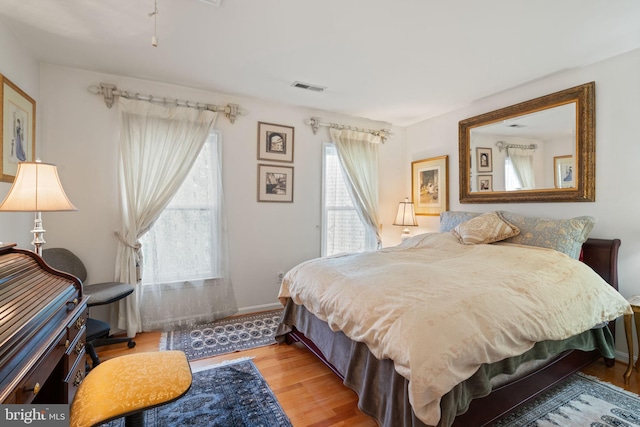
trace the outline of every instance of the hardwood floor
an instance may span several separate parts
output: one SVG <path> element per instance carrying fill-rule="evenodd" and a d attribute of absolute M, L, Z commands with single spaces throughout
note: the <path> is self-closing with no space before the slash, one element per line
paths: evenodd
<path fill-rule="evenodd" d="M 302 346 L 282 344 L 258 348 L 195 361 L 191 363 L 194 369 L 223 361 L 247 356 L 251 357 L 273 391 L 282 407 L 295 427 L 317 427 L 338 426 L 377 427 L 377 422 L 357 409 L 357 395 L 345 386 L 341 382 L 324 364 Z M 626 364 L 618 362 L 611 368 L 607 368 L 600 359 L 582 371 L 635 393 L 640 393 L 640 375 L 634 370 L 630 383 L 625 386 L 622 376 L 626 369 Z M 123 344 L 98 348 L 101 360 L 135 352 L 158 351 L 161 332 L 150 332 L 136 335 L 136 348 L 129 349 Z"/>

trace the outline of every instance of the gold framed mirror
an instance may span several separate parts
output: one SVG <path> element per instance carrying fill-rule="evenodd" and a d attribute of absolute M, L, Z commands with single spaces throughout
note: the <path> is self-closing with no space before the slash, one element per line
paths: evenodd
<path fill-rule="evenodd" d="M 463 120 L 459 122 L 459 151 L 460 203 L 572 202 L 595 202 L 595 81 L 585 84 Z"/>

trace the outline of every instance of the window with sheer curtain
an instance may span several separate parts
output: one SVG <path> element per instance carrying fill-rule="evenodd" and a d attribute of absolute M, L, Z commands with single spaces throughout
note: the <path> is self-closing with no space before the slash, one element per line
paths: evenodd
<path fill-rule="evenodd" d="M 237 311 L 233 290 L 228 277 L 228 253 L 220 165 L 220 142 L 218 133 L 212 133 L 208 138 L 187 177 L 173 198 L 147 233 L 141 237 L 143 257 L 142 285 L 140 306 L 142 327 L 144 331 L 182 327 L 210 321 L 229 316 Z"/>
<path fill-rule="evenodd" d="M 221 275 L 217 268 L 216 237 L 219 205 L 216 180 L 218 177 L 216 171 L 218 149 L 217 136 L 214 132 L 209 137 L 186 179 L 172 200 L 148 232 L 141 238 L 144 261 L 142 284 L 146 286 L 164 283 L 215 278 Z"/>
<path fill-rule="evenodd" d="M 359 252 L 374 249 L 376 240 L 375 236 L 370 233 L 360 218 L 354 206 L 344 180 L 342 168 L 339 161 L 335 146 L 326 142 L 323 146 L 323 198 L 322 243 L 322 255 L 325 256 L 349 252 Z"/>

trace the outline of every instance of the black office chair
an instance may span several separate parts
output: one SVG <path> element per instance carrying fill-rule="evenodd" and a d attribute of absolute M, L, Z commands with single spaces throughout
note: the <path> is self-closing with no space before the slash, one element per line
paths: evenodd
<path fill-rule="evenodd" d="M 86 284 L 87 271 L 83 263 L 77 256 L 67 249 L 61 248 L 45 248 L 42 253 L 42 257 L 48 265 L 56 269 L 73 275 L 79 278 L 83 284 L 83 294 L 89 296 L 87 307 L 110 304 L 128 296 L 134 291 L 134 287 L 130 284 L 118 282 L 106 282 L 94 284 Z M 98 365 L 100 361 L 95 348 L 101 346 L 126 342 L 129 348 L 133 348 L 136 342 L 130 337 L 117 338 L 110 335 L 110 324 L 90 317 L 87 321 L 86 338 L 86 348 L 94 367 Z"/>

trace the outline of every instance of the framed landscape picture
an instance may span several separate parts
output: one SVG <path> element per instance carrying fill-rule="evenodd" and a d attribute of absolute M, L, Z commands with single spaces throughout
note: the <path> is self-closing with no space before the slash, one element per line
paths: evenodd
<path fill-rule="evenodd" d="M 272 165 L 258 164 L 258 202 L 293 202 L 293 167 L 287 166 L 278 166 Z"/>
<path fill-rule="evenodd" d="M 258 122 L 258 159 L 281 162 L 293 162 L 294 144 L 294 127 L 274 124 L 270 123 Z"/>
<path fill-rule="evenodd" d="M 0 74 L 0 92 L 2 103 L 0 107 L 0 126 L 2 138 L 2 149 L 0 167 L 0 181 L 13 182 L 17 171 L 18 163 L 26 161 L 31 162 L 35 160 L 35 124 L 36 102 L 17 86 Z"/>
<path fill-rule="evenodd" d="M 448 156 L 441 156 L 412 162 L 412 198 L 416 215 L 437 215 L 449 209 L 448 198 Z"/>

